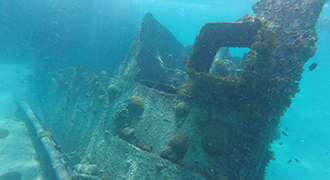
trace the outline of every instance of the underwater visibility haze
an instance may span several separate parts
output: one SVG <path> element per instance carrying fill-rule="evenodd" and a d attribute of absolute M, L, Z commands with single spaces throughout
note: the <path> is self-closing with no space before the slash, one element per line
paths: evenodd
<path fill-rule="evenodd" d="M 330 3 L 325 0 L 165 0 L 100 0 L 96 1 L 68 0 L 0 1 L 0 180 L 68 180 L 95 179 L 100 180 L 143 179 L 150 180 L 167 179 L 252 180 L 256 179 L 277 180 L 327 180 L 330 176 L 330 90 Z"/>

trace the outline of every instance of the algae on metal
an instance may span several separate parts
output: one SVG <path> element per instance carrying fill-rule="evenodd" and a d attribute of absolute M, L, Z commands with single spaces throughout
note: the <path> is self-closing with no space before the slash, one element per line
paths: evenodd
<path fill-rule="evenodd" d="M 257 17 L 248 15 L 240 19 L 235 23 L 208 23 L 204 25 L 195 41 L 193 51 L 189 58 L 185 60 L 186 68 L 189 78 L 181 88 L 180 93 L 189 98 L 193 98 L 204 102 L 203 104 L 213 105 L 241 113 L 245 118 L 239 119 L 234 124 L 241 124 L 236 128 L 236 132 L 233 136 L 233 140 L 228 149 L 227 168 L 232 170 L 224 173 L 230 179 L 264 179 L 265 168 L 274 154 L 270 149 L 270 144 L 273 140 L 273 135 L 285 110 L 290 106 L 292 98 L 299 92 L 299 83 L 303 70 L 304 63 L 315 54 L 316 48 L 317 34 L 314 27 L 325 1 L 312 0 L 308 1 L 297 0 L 293 1 L 285 1 L 263 0 L 257 2 L 253 7 Z M 214 56 L 219 47 L 250 47 L 249 57 L 241 77 L 223 77 L 207 74 Z"/>

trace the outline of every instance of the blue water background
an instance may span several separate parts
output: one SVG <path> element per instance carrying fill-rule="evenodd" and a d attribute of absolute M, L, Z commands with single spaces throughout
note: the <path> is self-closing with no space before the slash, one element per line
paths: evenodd
<path fill-rule="evenodd" d="M 94 1 L 62 0 L 48 1 L 40 0 L 32 1 L 19 0 L 15 1 L 0 1 L 0 54 L 1 70 L 0 81 L 0 101 L 9 103 L 9 105 L 2 103 L 0 113 L 1 117 L 12 115 L 10 97 L 21 98 L 34 98 L 35 105 L 43 99 L 39 95 L 43 93 L 43 83 L 51 81 L 53 70 L 61 64 L 80 66 L 87 65 L 92 71 L 99 72 L 106 70 L 111 76 L 124 59 L 130 47 L 145 12 L 152 12 L 154 17 L 164 25 L 185 45 L 193 44 L 195 38 L 203 24 L 207 22 L 226 21 L 234 21 L 248 13 L 252 13 L 251 6 L 256 2 L 251 0 L 227 1 L 218 1 L 140 0 L 104 0 Z M 288 137 L 282 136 L 280 140 L 274 142 L 272 147 L 276 152 L 276 160 L 271 162 L 270 166 L 267 170 L 267 180 L 289 180 L 296 179 L 317 180 L 330 179 L 330 155 L 326 155 L 330 150 L 330 95 L 329 91 L 330 85 L 330 33 L 323 30 L 319 35 L 318 50 L 315 56 L 305 65 L 305 69 L 316 60 L 320 64 L 313 72 L 305 71 L 300 86 L 301 90 L 293 100 L 292 104 L 281 121 L 281 131 L 287 131 Z M 45 70 L 38 72 L 33 72 L 33 66 L 42 66 Z M 323 12 L 323 16 L 330 16 L 329 9 Z M 34 89 L 29 88 L 28 84 L 33 84 Z M 286 163 L 291 159 L 293 163 Z M 281 141 L 284 145 L 278 145 Z"/>
<path fill-rule="evenodd" d="M 280 140 L 273 143 L 273 148 L 276 152 L 276 161 L 271 161 L 271 165 L 268 169 L 268 174 L 267 179 L 276 180 L 302 179 L 307 180 L 327 180 L 330 176 L 330 155 L 326 154 L 330 151 L 330 101 L 330 95 L 329 91 L 330 85 L 330 56 L 329 52 L 330 42 L 330 36 L 329 32 L 323 32 L 319 34 L 320 39 L 317 43 L 318 50 L 315 56 L 307 62 L 304 69 L 308 69 L 309 65 L 316 61 L 320 63 L 315 70 L 310 72 L 307 70 L 303 73 L 303 78 L 300 84 L 301 91 L 295 97 L 291 106 L 282 118 L 281 123 L 281 131 L 287 131 L 288 137 L 282 136 Z M 295 162 L 295 158 L 299 159 L 299 163 Z M 279 145 L 278 142 L 283 142 L 283 145 Z M 290 160 L 293 160 L 292 163 L 286 163 Z"/>

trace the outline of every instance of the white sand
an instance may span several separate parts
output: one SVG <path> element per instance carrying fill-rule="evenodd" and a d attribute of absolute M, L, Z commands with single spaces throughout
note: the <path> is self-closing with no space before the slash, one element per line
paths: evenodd
<path fill-rule="evenodd" d="M 32 74 L 31 69 L 26 65 L 18 65 L 5 63 L 1 63 L 0 66 L 0 128 L 4 129 L 10 132 L 8 136 L 0 140 L 0 176 L 8 172 L 16 171 L 22 174 L 22 180 L 38 180 L 42 179 L 40 165 L 34 158 L 36 156 L 36 152 L 28 135 L 28 133 L 24 122 L 15 118 L 14 114 L 15 110 L 15 106 L 12 99 L 24 98 L 22 97 L 28 90 L 26 77 Z"/>

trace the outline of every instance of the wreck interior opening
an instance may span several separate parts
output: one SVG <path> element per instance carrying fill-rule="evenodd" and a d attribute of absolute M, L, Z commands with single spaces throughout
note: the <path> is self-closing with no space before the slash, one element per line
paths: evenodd
<path fill-rule="evenodd" d="M 209 73 L 217 76 L 226 77 L 238 77 L 242 76 L 243 71 L 246 66 L 246 62 L 244 61 L 248 60 L 248 53 L 250 50 L 250 48 L 230 47 L 220 47 L 215 55 L 213 59 L 213 61 L 209 70 Z"/>

